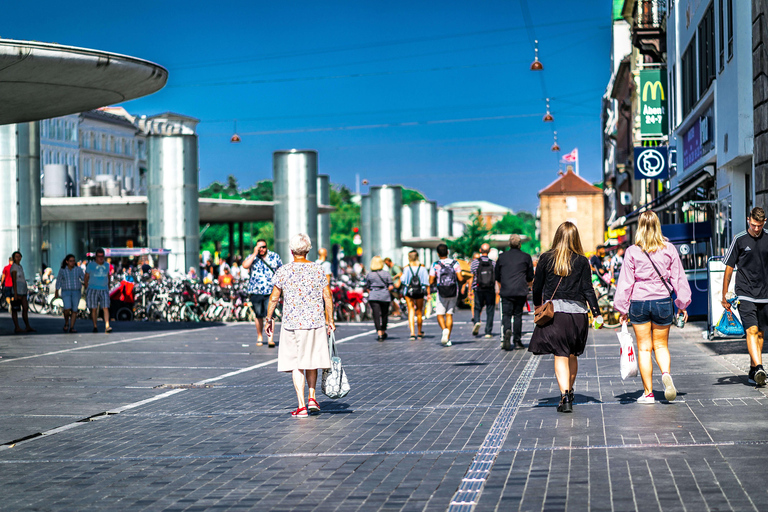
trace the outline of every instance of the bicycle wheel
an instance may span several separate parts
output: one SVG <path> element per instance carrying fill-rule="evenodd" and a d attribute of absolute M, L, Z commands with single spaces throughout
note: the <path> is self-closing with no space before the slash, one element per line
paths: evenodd
<path fill-rule="evenodd" d="M 49 308 L 46 299 L 46 295 L 39 293 L 32 293 L 28 298 L 29 309 L 34 313 L 43 314 L 47 313 Z"/>

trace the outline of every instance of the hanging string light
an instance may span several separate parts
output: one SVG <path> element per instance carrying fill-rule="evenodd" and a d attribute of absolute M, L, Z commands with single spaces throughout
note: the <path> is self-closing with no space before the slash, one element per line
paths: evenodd
<path fill-rule="evenodd" d="M 543 64 L 539 61 L 538 54 L 538 40 L 534 40 L 535 48 L 535 58 L 533 62 L 530 67 L 531 72 L 532 71 L 542 71 L 543 69 Z"/>
<path fill-rule="evenodd" d="M 555 120 L 550 112 L 549 98 L 546 98 L 546 113 L 543 118 L 544 123 L 545 122 L 552 122 Z"/>
<path fill-rule="evenodd" d="M 234 123 L 234 127 L 233 134 L 230 140 L 231 143 L 239 143 L 241 142 L 241 138 L 237 133 L 237 123 L 235 119 Z"/>
<path fill-rule="evenodd" d="M 554 135 L 554 142 L 551 148 L 551 151 L 554 152 L 560 152 L 561 149 L 557 141 L 557 133 L 555 130 Z"/>

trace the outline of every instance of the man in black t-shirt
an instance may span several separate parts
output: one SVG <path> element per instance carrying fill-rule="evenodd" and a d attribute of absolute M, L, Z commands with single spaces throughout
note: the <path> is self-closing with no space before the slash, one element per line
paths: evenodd
<path fill-rule="evenodd" d="M 722 306 L 730 312 L 731 306 L 726 298 L 734 268 L 736 269 L 735 291 L 739 299 L 739 313 L 746 331 L 747 345 L 751 360 L 749 382 L 758 386 L 764 386 L 768 375 L 763 368 L 762 361 L 763 334 L 768 326 L 768 232 L 764 230 L 766 215 L 762 208 L 753 208 L 748 219 L 748 230 L 736 235 L 729 248 L 724 260 L 726 266 L 722 292 Z"/>
<path fill-rule="evenodd" d="M 597 246 L 595 254 L 591 256 L 589 260 L 591 269 L 593 273 L 597 275 L 601 280 L 601 282 L 605 283 L 609 281 L 608 276 L 606 276 L 608 269 L 606 269 L 604 264 L 605 252 L 605 247 L 602 245 Z"/>

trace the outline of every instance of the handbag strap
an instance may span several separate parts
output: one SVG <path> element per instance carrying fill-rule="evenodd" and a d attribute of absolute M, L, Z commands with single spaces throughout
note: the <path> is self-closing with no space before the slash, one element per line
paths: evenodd
<path fill-rule="evenodd" d="M 329 342 L 328 340 L 329 348 L 329 354 L 331 359 L 337 355 L 335 343 L 335 333 L 336 332 L 332 331 L 329 336 Z"/>
<path fill-rule="evenodd" d="M 561 283 L 564 276 L 561 276 L 557 286 L 556 287 L 549 301 L 547 302 L 551 302 L 553 300 L 556 293 L 559 288 L 559 286 Z"/>
<path fill-rule="evenodd" d="M 647 251 L 643 250 L 643 252 L 647 257 L 656 272 L 660 278 L 661 280 L 671 297 L 673 292 L 670 285 L 668 284 L 666 279 L 663 277 L 658 268 L 653 261 Z"/>

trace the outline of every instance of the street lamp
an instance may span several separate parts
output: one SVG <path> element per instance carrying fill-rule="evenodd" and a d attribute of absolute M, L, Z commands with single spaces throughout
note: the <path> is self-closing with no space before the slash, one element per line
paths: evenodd
<path fill-rule="evenodd" d="M 241 141 L 241 137 L 237 134 L 237 130 L 236 119 L 234 122 L 234 127 L 233 134 L 230 140 L 231 143 L 240 143 Z"/>
<path fill-rule="evenodd" d="M 561 149 L 557 141 L 557 133 L 555 130 L 554 135 L 554 142 L 551 148 L 551 151 L 555 152 L 559 152 Z"/>
<path fill-rule="evenodd" d="M 535 40 L 535 58 L 533 62 L 530 67 L 531 72 L 532 71 L 542 71 L 543 69 L 543 64 L 539 61 L 538 56 L 538 40 Z"/>
<path fill-rule="evenodd" d="M 546 113 L 543 118 L 544 123 L 545 122 L 552 122 L 555 120 L 554 119 L 550 112 L 549 98 L 547 98 L 546 101 Z"/>

